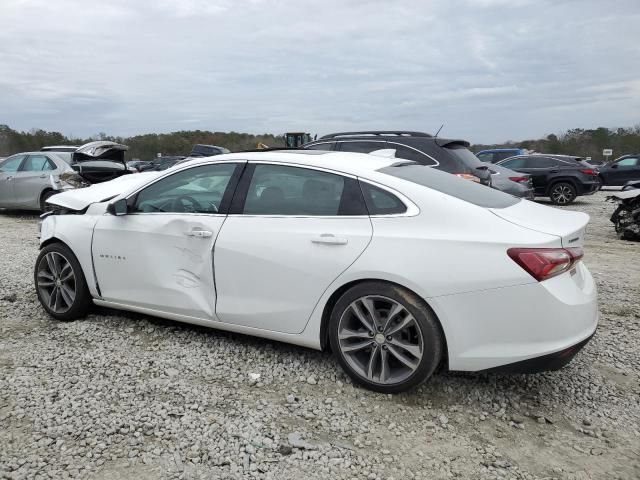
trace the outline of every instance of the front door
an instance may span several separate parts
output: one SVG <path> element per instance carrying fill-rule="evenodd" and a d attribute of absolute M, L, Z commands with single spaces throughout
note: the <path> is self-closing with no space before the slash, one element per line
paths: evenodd
<path fill-rule="evenodd" d="M 612 168 L 609 170 L 608 175 L 610 180 L 607 184 L 614 185 L 624 185 L 627 181 L 640 179 L 640 158 L 629 157 L 621 160 L 612 165 Z"/>
<path fill-rule="evenodd" d="M 14 178 L 21 164 L 25 157 L 25 155 L 14 155 L 0 163 L 0 207 L 15 207 L 16 205 L 14 190 Z"/>
<path fill-rule="evenodd" d="M 216 313 L 220 320 L 227 323 L 286 333 L 298 333 L 302 331 L 321 296 L 333 281 L 353 263 L 369 244 L 372 234 L 372 227 L 356 180 L 320 170 L 271 164 L 258 164 L 247 168 L 237 193 L 243 196 L 239 206 L 234 198 L 233 209 L 223 227 L 216 243 L 214 257 L 217 293 Z"/>
<path fill-rule="evenodd" d="M 213 246 L 226 217 L 226 211 L 242 164 L 222 162 L 188 168 L 162 178 L 129 198 L 129 212 L 123 216 L 106 215 L 100 218 L 95 226 L 92 252 L 98 285 L 103 299 L 111 302 L 208 320 L 215 319 L 215 289 L 212 259 Z"/>

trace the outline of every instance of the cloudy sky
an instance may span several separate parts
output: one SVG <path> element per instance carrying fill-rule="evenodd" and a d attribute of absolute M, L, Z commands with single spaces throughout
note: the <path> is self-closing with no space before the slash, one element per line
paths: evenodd
<path fill-rule="evenodd" d="M 482 143 L 533 138 L 574 127 L 631 126 L 640 123 L 640 0 L 442 0 L 404 1 L 324 0 L 320 2 L 288 0 L 0 0 L 0 122 L 17 129 L 42 128 L 80 136 L 104 132 L 115 135 L 195 129 L 259 133 L 303 130 L 320 134 L 352 129 L 408 129 L 434 132 L 444 123 L 443 134 Z"/>

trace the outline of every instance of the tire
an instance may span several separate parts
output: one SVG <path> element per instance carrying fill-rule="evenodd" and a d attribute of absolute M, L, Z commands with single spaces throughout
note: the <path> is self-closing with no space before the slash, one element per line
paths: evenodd
<path fill-rule="evenodd" d="M 554 184 L 553 184 L 549 190 L 549 196 L 552 202 L 556 205 L 568 205 L 572 203 L 576 199 L 577 195 L 577 191 L 573 184 L 566 182 L 559 182 Z"/>
<path fill-rule="evenodd" d="M 47 205 L 46 201 L 47 199 L 60 192 L 57 192 L 53 190 L 47 190 L 41 194 L 40 203 L 40 209 L 43 213 L 48 211 L 51 210 L 51 207 Z"/>
<path fill-rule="evenodd" d="M 444 339 L 435 315 L 422 299 L 404 288 L 384 282 L 372 281 L 359 284 L 345 292 L 335 305 L 331 314 L 328 332 L 332 350 L 341 366 L 354 382 L 371 390 L 384 393 L 397 393 L 412 389 L 426 381 L 434 372 L 442 359 Z M 376 322 L 376 327 L 372 323 L 372 317 Z M 375 317 L 370 314 L 373 309 Z"/>
<path fill-rule="evenodd" d="M 69 247 L 61 243 L 53 243 L 43 248 L 37 258 L 34 273 L 34 281 L 38 298 L 42 306 L 49 315 L 59 320 L 68 321 L 84 317 L 89 311 L 92 305 L 92 298 L 87 286 L 85 277 L 77 259 Z"/>

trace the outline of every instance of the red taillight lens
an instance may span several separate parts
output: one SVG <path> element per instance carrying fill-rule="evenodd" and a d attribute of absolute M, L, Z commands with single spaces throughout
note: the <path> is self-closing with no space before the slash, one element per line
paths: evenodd
<path fill-rule="evenodd" d="M 581 169 L 580 172 L 587 175 L 597 175 L 596 171 L 593 169 Z"/>
<path fill-rule="evenodd" d="M 528 177 L 519 176 L 515 176 L 513 177 L 509 177 L 510 180 L 516 182 L 521 183 L 525 183 L 528 181 Z"/>
<path fill-rule="evenodd" d="M 461 178 L 472 181 L 478 183 L 480 183 L 480 178 L 479 178 L 474 175 L 463 173 L 459 173 L 457 174 L 453 174 L 455 175 L 460 178 Z"/>
<path fill-rule="evenodd" d="M 575 263 L 583 257 L 583 252 L 582 248 L 578 247 L 574 248 L 511 248 L 507 250 L 507 255 L 538 281 L 542 281 L 561 274 L 571 269 Z"/>

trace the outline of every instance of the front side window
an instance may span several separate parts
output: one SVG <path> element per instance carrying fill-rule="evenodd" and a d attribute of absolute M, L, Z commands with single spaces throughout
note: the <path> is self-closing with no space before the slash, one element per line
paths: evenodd
<path fill-rule="evenodd" d="M 42 171 L 55 170 L 55 166 L 51 160 L 47 157 L 43 155 L 29 155 L 20 169 L 22 171 Z"/>
<path fill-rule="evenodd" d="M 311 216 L 334 216 L 339 214 L 346 179 L 339 175 L 305 168 L 262 164 L 257 164 L 255 168 L 246 197 L 243 213 L 250 215 L 288 215 Z"/>
<path fill-rule="evenodd" d="M 621 167 L 630 166 L 636 166 L 638 163 L 638 158 L 626 158 L 622 160 L 621 160 L 616 164 Z"/>
<path fill-rule="evenodd" d="M 0 172 L 16 172 L 20 166 L 21 162 L 25 157 L 25 155 L 16 155 L 11 157 L 10 157 L 0 164 Z"/>
<path fill-rule="evenodd" d="M 181 171 L 164 178 L 140 191 L 137 195 L 132 210 L 133 212 L 148 213 L 160 212 L 177 213 L 193 213 L 214 214 L 219 212 L 223 198 L 237 165 L 238 164 L 219 164 L 200 166 Z"/>

